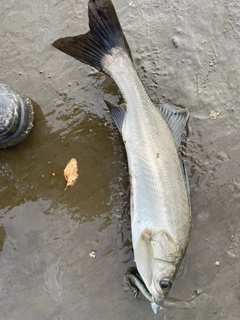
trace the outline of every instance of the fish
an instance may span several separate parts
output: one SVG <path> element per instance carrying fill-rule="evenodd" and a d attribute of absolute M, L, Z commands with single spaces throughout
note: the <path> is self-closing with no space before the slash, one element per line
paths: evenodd
<path fill-rule="evenodd" d="M 125 276 L 124 276 L 126 284 L 133 290 L 135 298 L 136 297 L 137 297 L 139 293 L 140 292 L 148 301 L 153 302 L 153 298 L 152 296 L 146 287 L 138 273 L 136 272 L 134 268 L 130 268 L 125 274 Z"/>
<path fill-rule="evenodd" d="M 108 75 L 114 80 L 122 95 L 124 102 L 117 106 L 105 100 L 116 125 L 122 136 L 126 151 L 130 181 L 130 207 L 132 242 L 135 264 L 144 284 L 152 297 L 152 309 L 156 313 L 163 304 L 171 288 L 188 245 L 191 227 L 191 214 L 190 191 L 186 168 L 180 152 L 183 133 L 185 132 L 189 116 L 189 111 L 164 102 L 156 107 L 152 102 L 136 71 L 130 49 L 117 16 L 114 6 L 110 0 L 89 0 L 88 5 L 89 26 L 90 30 L 84 34 L 70 37 L 60 38 L 53 43 L 54 47 L 76 59 Z"/>

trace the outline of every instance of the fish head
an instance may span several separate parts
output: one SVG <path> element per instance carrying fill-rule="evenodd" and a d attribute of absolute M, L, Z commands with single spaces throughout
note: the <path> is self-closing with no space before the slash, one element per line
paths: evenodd
<path fill-rule="evenodd" d="M 135 251 L 135 261 L 140 275 L 151 295 L 155 304 L 159 306 L 162 306 L 172 286 L 174 280 L 182 257 L 181 252 L 168 232 L 164 231 L 154 233 L 147 230 L 142 235 L 137 244 Z"/>
<path fill-rule="evenodd" d="M 160 260 L 154 259 L 153 264 L 153 271 L 151 285 L 149 282 L 147 286 L 150 293 L 152 294 L 154 302 L 158 305 L 161 306 L 163 305 L 165 299 L 170 291 L 171 288 L 176 274 L 177 268 L 175 264 L 168 262 Z"/>
<path fill-rule="evenodd" d="M 154 313 L 157 314 L 164 304 L 165 299 L 169 293 L 173 283 L 173 281 L 175 277 L 177 269 L 177 266 L 168 262 L 157 260 L 155 261 L 154 262 L 154 269 L 152 282 L 148 289 L 151 295 L 152 295 L 152 299 L 151 306 Z"/>
<path fill-rule="evenodd" d="M 142 281 L 143 281 L 149 293 L 150 298 L 147 297 L 148 300 L 151 301 L 151 306 L 154 313 L 157 314 L 158 310 L 162 308 L 164 304 L 165 299 L 169 293 L 173 283 L 178 267 L 171 263 L 165 261 L 155 260 L 153 264 L 153 276 L 151 282 L 151 284 L 146 278 L 142 277 Z M 146 292 L 144 295 L 140 287 L 139 289 L 146 298 Z"/>

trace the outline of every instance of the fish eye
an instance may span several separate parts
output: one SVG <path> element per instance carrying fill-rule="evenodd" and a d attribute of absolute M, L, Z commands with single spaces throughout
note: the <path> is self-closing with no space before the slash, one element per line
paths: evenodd
<path fill-rule="evenodd" d="M 169 280 L 164 279 L 160 281 L 160 286 L 162 290 L 170 290 L 172 285 L 172 282 Z"/>

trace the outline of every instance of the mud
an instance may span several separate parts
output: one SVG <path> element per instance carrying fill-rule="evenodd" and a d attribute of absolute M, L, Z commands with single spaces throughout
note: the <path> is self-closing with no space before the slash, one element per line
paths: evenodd
<path fill-rule="evenodd" d="M 118 89 L 109 78 L 59 52 L 51 46 L 52 42 L 60 37 L 79 34 L 87 31 L 87 1 L 2 0 L 0 10 L 0 53 L 1 59 L 0 80 L 34 100 L 35 114 L 34 127 L 28 138 L 16 147 L 0 151 L 0 318 L 9 320 L 32 319 L 56 320 L 159 319 L 240 320 L 239 298 L 240 282 L 240 229 L 239 202 L 240 180 L 239 172 L 240 136 L 239 86 L 240 80 L 240 4 L 236 1 L 223 0 L 194 2 L 189 0 L 115 1 L 115 6 L 133 55 L 137 71 L 155 105 L 165 99 L 190 110 L 190 127 L 187 145 L 184 155 L 190 178 L 193 220 L 191 236 L 187 253 L 170 294 L 172 299 L 157 316 L 152 313 L 149 302 L 142 298 L 135 299 L 132 292 L 124 292 L 123 274 L 134 264 L 131 243 L 130 222 L 128 214 L 129 188 L 126 157 L 122 141 L 104 104 L 104 99 L 116 103 L 120 97 Z M 77 158 L 79 166 L 79 178 L 75 186 L 64 192 L 63 168 L 72 157 Z M 204 292 L 189 303 L 185 303 L 195 289 Z"/>

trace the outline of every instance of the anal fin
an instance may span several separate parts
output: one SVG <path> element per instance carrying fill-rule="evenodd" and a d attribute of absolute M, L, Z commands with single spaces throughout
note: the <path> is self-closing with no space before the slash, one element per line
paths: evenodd
<path fill-rule="evenodd" d="M 118 106 L 111 103 L 105 100 L 104 100 L 112 116 L 117 127 L 121 134 L 122 132 L 122 126 L 123 124 L 126 111 L 126 105 L 124 104 L 122 104 Z"/>
<path fill-rule="evenodd" d="M 158 106 L 158 108 L 162 116 L 168 125 L 169 128 L 174 138 L 177 147 L 179 147 L 181 143 L 183 134 L 186 130 L 187 124 L 189 117 L 189 113 L 187 109 L 180 108 L 173 105 L 167 104 L 169 103 L 165 103 Z"/>

